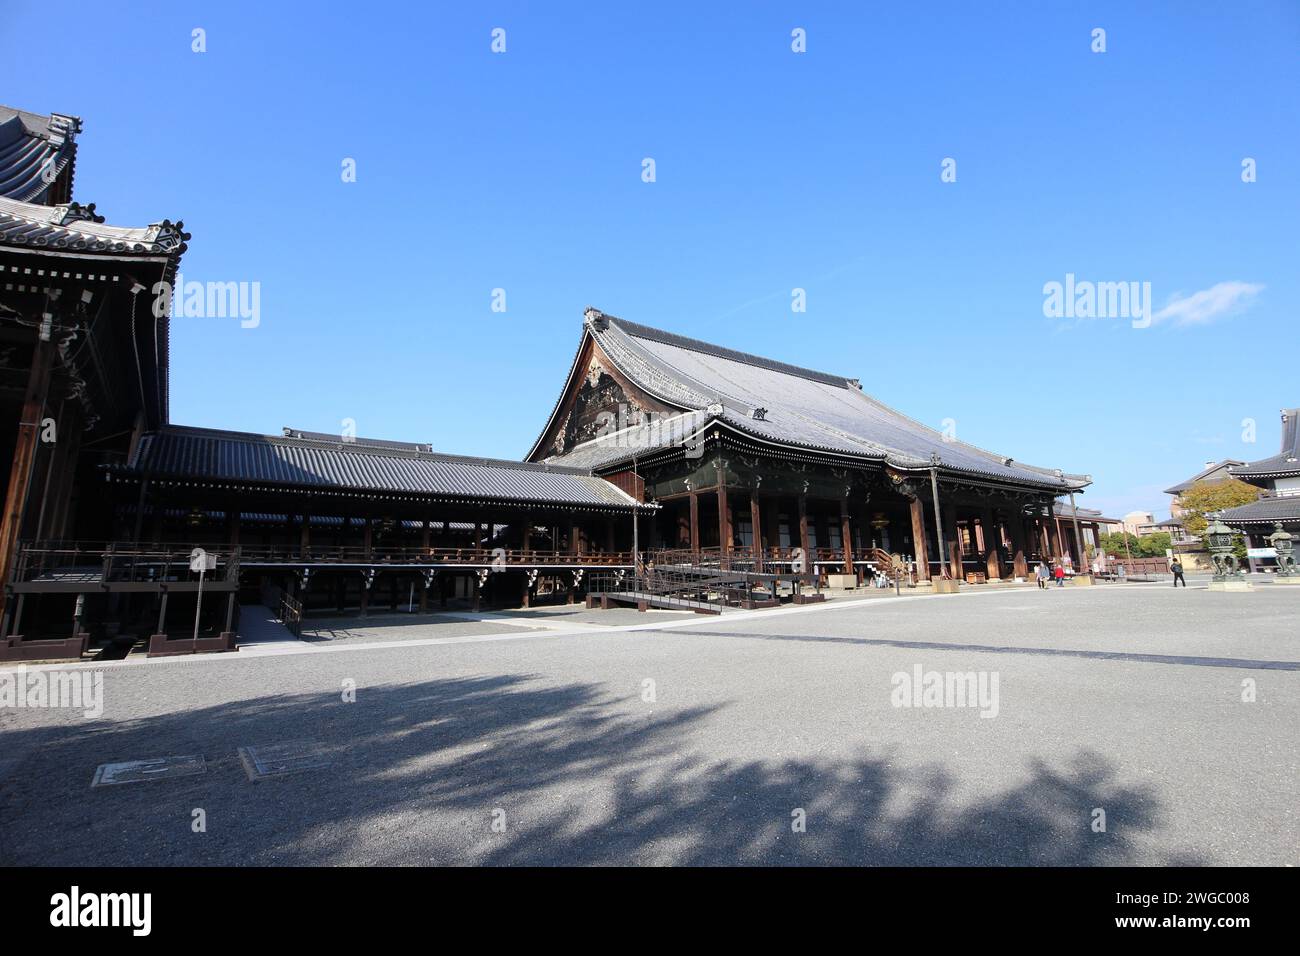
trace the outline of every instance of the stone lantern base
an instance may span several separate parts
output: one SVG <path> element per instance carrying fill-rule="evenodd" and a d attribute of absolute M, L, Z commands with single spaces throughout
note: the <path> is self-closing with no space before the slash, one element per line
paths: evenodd
<path fill-rule="evenodd" d="M 1251 583 L 1243 580 L 1229 580 L 1227 581 L 1212 581 L 1208 586 L 1209 591 L 1236 592 L 1253 591 L 1254 587 Z"/>

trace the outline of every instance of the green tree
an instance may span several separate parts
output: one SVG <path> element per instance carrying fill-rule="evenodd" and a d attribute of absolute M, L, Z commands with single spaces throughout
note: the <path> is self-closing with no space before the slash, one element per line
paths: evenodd
<path fill-rule="evenodd" d="M 1162 557 L 1171 546 L 1171 538 L 1168 532 L 1155 532 L 1155 533 L 1137 538 L 1139 547 L 1134 553 L 1144 557 Z"/>
<path fill-rule="evenodd" d="M 1237 479 L 1230 479 L 1212 482 L 1199 480 L 1179 496 L 1183 512 L 1182 519 L 1188 532 L 1200 536 L 1208 524 L 1206 514 L 1251 503 L 1259 498 L 1259 489 Z"/>
<path fill-rule="evenodd" d="M 1110 533 L 1101 535 L 1099 540 L 1101 548 L 1109 555 L 1125 556 L 1131 552 L 1135 557 L 1140 553 L 1137 536 L 1126 533 Z"/>
<path fill-rule="evenodd" d="M 1129 533 L 1118 533 L 1102 535 L 1100 541 L 1102 549 L 1109 555 L 1120 557 L 1128 556 L 1141 557 L 1164 556 L 1165 552 L 1170 546 L 1170 534 L 1163 532 L 1140 537 Z"/>

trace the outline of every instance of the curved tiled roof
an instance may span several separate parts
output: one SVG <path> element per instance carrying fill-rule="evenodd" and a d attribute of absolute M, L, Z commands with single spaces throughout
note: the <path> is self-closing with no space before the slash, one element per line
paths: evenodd
<path fill-rule="evenodd" d="M 1106 524 L 1122 524 L 1122 520 L 1106 517 L 1100 510 L 1078 507 L 1073 511 L 1068 502 L 1056 501 L 1053 505 L 1054 516 L 1066 518 L 1073 518 L 1076 509 L 1080 521 L 1095 522 Z"/>
<path fill-rule="evenodd" d="M 1232 476 L 1256 483 L 1264 478 L 1300 476 L 1300 413 L 1300 409 L 1292 408 L 1282 410 L 1282 430 L 1281 449 L 1277 455 L 1232 468 L 1230 472 Z"/>
<path fill-rule="evenodd" d="M 75 162 L 75 137 L 82 127 L 79 118 L 54 114 L 43 116 L 0 106 L 0 197 L 39 203 L 47 198 L 49 188 L 64 170 Z"/>
<path fill-rule="evenodd" d="M 362 439 L 347 442 L 336 436 L 271 436 L 179 426 L 168 426 L 144 436 L 129 464 L 110 468 L 113 473 L 239 484 L 301 487 L 363 493 L 396 493 L 443 498 L 546 503 L 631 510 L 635 501 L 608 481 L 578 468 L 446 455 Z"/>
<path fill-rule="evenodd" d="M 1290 522 L 1300 521 L 1300 495 L 1286 496 L 1262 499 L 1248 504 L 1224 510 L 1220 514 L 1223 521 L 1231 526 L 1239 524 L 1257 523 Z"/>
<path fill-rule="evenodd" d="M 1218 462 L 1209 464 L 1203 470 L 1192 477 L 1169 488 L 1165 489 L 1163 493 L 1173 495 L 1177 495 L 1190 489 L 1192 485 L 1199 481 L 1221 481 L 1231 477 L 1229 470 L 1234 467 L 1245 465 L 1243 461 L 1232 459 L 1225 459 Z M 1221 477 L 1212 478 L 1211 476 L 1222 469 L 1224 473 Z"/>
<path fill-rule="evenodd" d="M 102 216 L 96 215 L 94 203 L 84 206 L 77 203 L 46 206 L 0 197 L 0 244 L 71 252 L 121 255 L 178 257 L 184 253 L 189 235 L 183 231 L 183 223 L 167 221 L 137 228 L 106 225 Z"/>
<path fill-rule="evenodd" d="M 943 470 L 1006 482 L 1062 490 L 1086 487 L 1089 478 L 1023 464 L 962 442 L 945 440 L 944 436 L 864 394 L 856 380 L 807 369 L 694 340 L 589 310 L 583 334 L 589 334 L 621 372 L 654 397 L 684 411 L 704 412 L 713 406 L 715 415 L 740 431 L 763 441 L 879 461 L 903 469 L 929 468 L 934 454 Z M 596 467 L 630 457 L 631 452 L 614 441 L 581 444 L 553 461 L 582 461 Z"/>

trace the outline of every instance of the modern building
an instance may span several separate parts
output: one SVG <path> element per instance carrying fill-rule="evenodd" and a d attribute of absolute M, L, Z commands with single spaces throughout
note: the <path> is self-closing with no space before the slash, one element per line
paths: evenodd
<path fill-rule="evenodd" d="M 287 621 L 315 610 L 427 607 L 430 600 L 507 605 L 577 598 L 596 574 L 622 580 L 649 550 L 694 565 L 817 578 L 832 572 L 861 577 L 898 554 L 915 563 L 915 578 L 981 582 L 1026 574 L 1030 561 L 1079 553 L 1085 527 L 1095 533 L 1100 515 L 1055 508 L 1090 484 L 1090 477 L 1027 463 L 950 439 L 874 399 L 854 379 L 795 366 L 618 319 L 594 309 L 585 311 L 577 352 L 553 410 L 524 462 L 440 454 L 427 444 L 285 430 L 274 436 L 180 425 L 169 420 L 169 291 L 190 237 L 179 221 L 120 227 L 71 197 L 81 119 L 0 108 L 0 446 L 11 453 L 0 520 L 0 659 L 76 658 L 91 643 L 146 644 L 154 654 L 230 649 L 241 602 L 275 603 Z"/>
<path fill-rule="evenodd" d="M 1246 464 L 1242 461 L 1234 459 L 1225 459 L 1217 462 L 1207 461 L 1204 468 L 1195 475 L 1169 488 L 1165 489 L 1165 493 L 1172 496 L 1170 507 L 1171 520 L 1181 518 L 1185 511 L 1182 501 L 1182 495 L 1194 485 L 1201 482 L 1210 483 L 1220 482 L 1231 478 L 1231 468 Z"/>
<path fill-rule="evenodd" d="M 1124 515 L 1120 522 L 1123 533 L 1139 536 L 1152 533 L 1151 529 L 1155 522 L 1154 514 L 1147 511 L 1130 511 Z"/>

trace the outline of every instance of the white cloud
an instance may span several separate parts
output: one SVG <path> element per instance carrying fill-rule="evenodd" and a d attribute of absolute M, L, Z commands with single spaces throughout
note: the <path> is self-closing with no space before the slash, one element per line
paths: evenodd
<path fill-rule="evenodd" d="M 1170 321 L 1179 326 L 1205 324 L 1222 317 L 1240 312 L 1249 304 L 1256 294 L 1265 287 L 1261 284 L 1255 284 L 1238 281 L 1219 282 L 1211 287 L 1186 296 L 1175 294 L 1167 305 L 1152 316 L 1155 323 Z"/>

